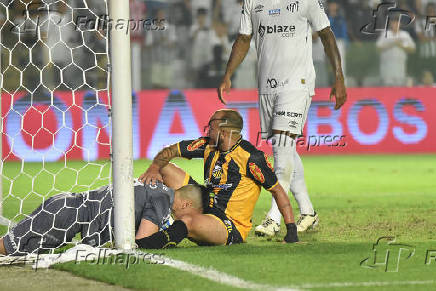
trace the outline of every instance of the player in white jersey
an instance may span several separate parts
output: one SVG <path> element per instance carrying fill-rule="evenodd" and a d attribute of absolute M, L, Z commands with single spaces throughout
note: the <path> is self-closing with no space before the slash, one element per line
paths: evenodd
<path fill-rule="evenodd" d="M 270 139 L 273 149 L 275 172 L 283 188 L 292 190 L 300 209 L 300 218 L 297 223 L 297 231 L 304 231 L 318 223 L 318 217 L 309 198 L 304 178 L 303 166 L 295 147 L 295 138 L 302 133 L 314 91 L 315 79 L 315 73 L 312 57 L 312 31 L 316 31 L 321 39 L 326 53 L 335 73 L 336 80 L 329 98 L 335 97 L 336 101 L 335 110 L 339 109 L 346 101 L 346 91 L 340 56 L 334 35 L 330 28 L 330 24 L 323 7 L 322 3 L 315 0 L 244 0 L 239 34 L 234 44 L 223 80 L 218 90 L 219 99 L 224 103 L 223 92 L 229 93 L 231 86 L 230 79 L 236 69 L 243 60 L 248 51 L 251 40 L 254 36 L 258 59 L 258 85 L 260 116 L 262 135 L 262 139 Z M 256 235 L 274 236 L 280 229 L 280 213 L 273 199 L 271 208 L 266 218 L 255 230 Z"/>

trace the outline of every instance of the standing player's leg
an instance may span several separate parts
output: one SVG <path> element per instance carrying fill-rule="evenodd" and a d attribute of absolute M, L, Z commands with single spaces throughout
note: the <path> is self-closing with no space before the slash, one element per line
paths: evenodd
<path fill-rule="evenodd" d="M 300 216 L 297 222 L 297 231 L 301 232 L 311 228 L 315 227 L 319 222 L 318 214 L 316 213 L 310 200 L 304 176 L 304 169 L 302 161 L 298 153 L 295 148 L 294 155 L 294 174 L 291 185 L 291 190 L 296 200 L 300 210 Z M 303 115 L 302 130 L 307 119 L 310 105 L 311 104 L 312 96 L 307 99 L 305 112 Z"/>
<path fill-rule="evenodd" d="M 311 101 L 311 99 L 307 91 L 302 90 L 278 94 L 275 99 L 272 120 L 272 136 L 271 141 L 273 148 L 275 172 L 281 185 L 285 189 L 290 189 L 293 182 L 294 172 L 302 170 L 302 163 L 296 169 L 296 163 L 301 163 L 301 159 L 297 159 L 295 140 L 296 136 L 302 133 L 307 114 Z M 280 212 L 276 203 L 272 200 L 271 208 L 262 224 L 255 228 L 256 235 L 264 235 L 271 236 L 278 232 L 281 218 Z M 297 191 L 296 199 L 301 211 L 302 207 L 306 207 L 308 199 L 307 193 Z M 299 191 L 301 187 L 297 187 Z"/>
<path fill-rule="evenodd" d="M 310 200 L 304 176 L 304 169 L 303 164 L 300 157 L 296 150 L 294 153 L 294 169 L 292 181 L 290 189 L 294 196 L 299 206 L 300 210 L 300 217 L 297 223 L 297 231 L 301 232 L 306 230 L 310 227 L 313 227 L 317 225 L 319 221 L 317 213 L 315 212 L 312 204 Z"/>
<path fill-rule="evenodd" d="M 295 143 L 292 137 L 289 133 L 289 125 L 294 125 L 289 123 L 287 115 L 292 111 L 287 110 L 287 105 L 284 98 L 278 94 L 273 94 L 269 95 L 259 95 L 260 116 L 263 138 L 265 138 L 265 132 L 270 140 L 272 146 L 274 159 L 274 169 L 278 179 L 283 188 L 287 190 L 290 188 L 291 179 L 293 168 L 293 147 L 295 147 Z M 271 207 L 266 217 L 261 224 L 255 228 L 255 234 L 261 236 L 272 236 L 278 233 L 280 229 L 281 214 L 274 199 L 272 198 Z"/>

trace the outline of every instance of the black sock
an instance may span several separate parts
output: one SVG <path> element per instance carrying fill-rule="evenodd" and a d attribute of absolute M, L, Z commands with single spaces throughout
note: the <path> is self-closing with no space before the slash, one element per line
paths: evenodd
<path fill-rule="evenodd" d="M 188 234 L 188 230 L 185 224 L 182 220 L 176 220 L 168 229 L 158 232 L 148 237 L 143 238 L 135 241 L 139 248 L 152 249 L 158 249 L 176 246 L 179 243 L 185 238 L 186 238 Z"/>
<path fill-rule="evenodd" d="M 284 239 L 285 241 L 290 243 L 297 242 L 299 241 L 297 232 L 297 228 L 295 224 L 296 223 L 288 223 L 287 225 L 286 223 L 287 233 Z"/>

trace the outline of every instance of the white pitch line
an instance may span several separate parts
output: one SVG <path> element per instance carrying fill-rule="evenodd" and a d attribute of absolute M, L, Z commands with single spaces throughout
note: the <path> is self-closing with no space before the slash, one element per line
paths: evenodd
<path fill-rule="evenodd" d="M 276 291 L 298 291 L 301 290 L 296 288 L 280 287 L 274 287 L 269 285 L 263 284 L 247 281 L 242 279 L 214 269 L 210 267 L 208 268 L 203 267 L 196 265 L 191 264 L 181 261 L 163 257 L 164 261 L 164 265 L 170 266 L 176 269 L 188 272 L 194 275 L 201 277 L 223 284 L 238 288 L 249 289 L 261 290 Z"/>
<path fill-rule="evenodd" d="M 339 288 L 344 287 L 342 288 L 353 287 L 380 287 L 384 286 L 407 285 L 423 285 L 436 284 L 436 281 L 432 280 L 426 280 L 420 281 L 417 280 L 413 281 L 376 281 L 370 282 L 372 281 L 364 282 L 341 282 L 319 283 L 312 283 L 304 284 L 296 286 L 297 288 L 306 289 L 313 289 L 332 288 L 334 287 Z"/>
<path fill-rule="evenodd" d="M 436 284 L 436 280 L 410 281 L 392 281 L 344 282 L 310 283 L 285 287 L 279 287 L 247 281 L 245 280 L 214 269 L 211 267 L 207 268 L 200 266 L 177 260 L 166 257 L 161 257 L 164 261 L 164 265 L 172 267 L 176 269 L 188 272 L 194 275 L 208 279 L 215 282 L 238 288 L 259 290 L 278 291 L 297 291 L 305 289 L 341 288 L 358 287 L 373 287 L 407 285 L 423 285 Z"/>

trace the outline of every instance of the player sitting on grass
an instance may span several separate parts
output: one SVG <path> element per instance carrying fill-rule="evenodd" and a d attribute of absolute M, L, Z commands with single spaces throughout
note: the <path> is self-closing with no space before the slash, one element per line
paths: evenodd
<path fill-rule="evenodd" d="M 0 254 L 7 255 L 23 255 L 51 250 L 62 246 L 71 241 L 80 232 L 83 243 L 95 246 L 100 246 L 111 240 L 111 226 L 113 226 L 113 209 L 112 190 L 111 186 L 105 186 L 96 190 L 83 193 L 65 193 L 54 196 L 48 199 L 26 218 L 18 223 L 7 235 L 0 239 Z M 171 209 L 175 217 L 182 217 L 187 214 L 202 213 L 201 188 L 195 185 L 187 185 L 175 191 L 160 183 L 153 185 L 144 185 L 135 180 L 134 194 L 135 198 L 135 225 L 136 239 L 140 239 L 153 234 L 165 225 L 170 216 Z"/>
<path fill-rule="evenodd" d="M 243 125 L 242 117 L 237 111 L 225 109 L 216 111 L 209 120 L 208 129 L 208 136 L 195 140 L 183 141 L 164 148 L 154 159 L 152 164 L 140 178 L 144 183 L 162 181 L 171 188 L 176 189 L 184 185 L 197 183 L 187 173 L 173 164 L 169 163 L 174 157 L 195 158 L 204 158 L 204 174 L 205 186 L 202 186 L 204 199 L 203 204 L 204 213 L 190 213 L 183 216 L 165 231 L 158 232 L 151 236 L 137 241 L 138 246 L 144 248 L 161 248 L 170 244 L 176 244 L 187 237 L 201 244 L 220 245 L 227 245 L 244 242 L 252 226 L 251 218 L 262 186 L 272 194 L 283 216 L 287 229 L 287 233 L 284 239 L 287 242 L 298 242 L 298 237 L 291 206 L 288 196 L 279 183 L 271 165 L 262 151 L 256 149 L 251 143 L 242 139 L 241 132 Z"/>

